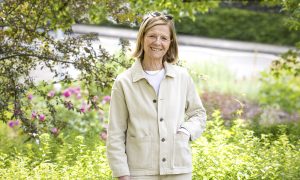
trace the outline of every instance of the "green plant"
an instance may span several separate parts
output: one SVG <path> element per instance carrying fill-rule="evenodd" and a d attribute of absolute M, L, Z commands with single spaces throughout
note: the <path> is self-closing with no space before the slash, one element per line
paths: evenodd
<path fill-rule="evenodd" d="M 193 22 L 190 18 L 183 18 L 180 22 L 176 22 L 176 26 L 178 33 L 209 37 L 225 39 L 231 39 L 236 40 L 257 42 L 273 44 L 286 45 L 290 45 L 294 46 L 298 42 L 299 38 L 299 33 L 297 29 L 290 29 L 287 23 L 289 21 L 289 17 L 283 13 L 277 14 L 258 12 L 234 8 L 218 8 L 213 10 L 206 14 L 198 14 Z"/>
<path fill-rule="evenodd" d="M 224 126 L 224 122 L 220 115 L 220 111 L 215 111 L 212 115 L 212 120 L 207 122 L 207 128 L 203 135 L 197 140 L 191 144 L 193 153 L 193 179 L 225 179 L 300 179 L 300 141 L 298 134 L 297 129 L 292 130 L 286 125 L 276 126 L 276 133 L 268 130 L 261 126 L 260 134 L 256 133 L 248 127 L 246 122 L 241 119 L 235 119 L 232 126 Z M 1 139 L 5 138 L 10 139 L 12 144 L 18 147 L 10 151 L 2 151 L 6 144 L 0 144 L 0 177 L 4 177 L 8 179 L 25 179 L 29 177 L 33 179 L 67 179 L 111 179 L 111 173 L 106 158 L 106 151 L 105 142 L 100 140 L 98 134 L 81 135 L 75 132 L 71 133 L 62 132 L 56 138 L 48 134 L 42 134 L 40 140 L 40 144 L 33 143 L 32 141 L 22 144 L 13 140 L 17 137 L 8 137 L 7 134 L 1 134 Z M 0 123 L 0 129 L 7 126 L 4 124 Z M 7 128 L 8 131 L 14 131 L 10 128 Z"/>
<path fill-rule="evenodd" d="M 192 2 L 186 3 L 176 0 L 174 2 L 162 3 L 157 1 L 146 3 L 142 0 L 138 1 L 127 0 L 123 1 L 77 0 L 78 1 L 40 0 L 26 0 L 22 1 L 8 0 L 0 1 L 0 77 L 1 81 L 0 92 L 0 121 L 6 122 L 11 121 L 12 124 L 18 124 L 20 121 L 23 131 L 32 137 L 36 137 L 40 130 L 35 123 L 31 123 L 31 118 L 27 111 L 32 111 L 30 104 L 26 99 L 28 91 L 33 91 L 34 95 L 38 94 L 43 97 L 46 104 L 47 113 L 52 116 L 52 121 L 57 122 L 55 118 L 56 110 L 53 104 L 47 100 L 47 94 L 40 92 L 31 72 L 37 69 L 50 71 L 49 76 L 55 81 L 60 83 L 69 84 L 78 80 L 84 83 L 85 89 L 89 92 L 87 96 L 90 102 L 93 97 L 93 86 L 103 90 L 110 87 L 116 75 L 116 66 L 129 67 L 125 65 L 123 59 L 109 54 L 100 44 L 97 48 L 93 45 L 98 39 L 97 34 L 76 35 L 72 34 L 72 25 L 76 23 L 83 23 L 91 21 L 101 21 L 108 18 L 116 22 L 137 22 L 142 20 L 141 14 L 156 8 L 162 10 L 171 11 L 179 17 L 186 16 L 192 16 L 198 11 L 207 12 L 209 7 L 216 7 L 219 2 Z M 80 79 L 74 79 L 69 73 L 69 68 L 73 68 L 78 71 L 80 75 Z M 38 113 L 39 118 L 42 122 L 48 117 L 43 113 Z M 127 51 L 125 40 L 121 41 L 122 50 Z M 57 37 L 57 31 L 63 32 L 63 37 Z M 43 82 L 44 86 L 51 84 L 53 82 Z M 57 103 L 65 102 L 58 98 Z M 182 8 L 175 8 L 180 3 Z"/>
<path fill-rule="evenodd" d="M 94 134 L 94 136 L 84 137 L 75 133 L 74 135 L 68 136 L 60 135 L 61 140 L 60 142 L 54 137 L 49 134 L 42 134 L 40 138 L 40 144 L 29 142 L 21 146 L 27 151 L 20 151 L 17 148 L 12 157 L 9 155 L 13 152 L 4 152 L 0 150 L 1 159 L 0 166 L 0 176 L 10 179 L 25 179 L 29 177 L 35 179 L 80 179 L 111 179 L 111 172 L 106 161 L 105 148 L 104 142 L 100 140 L 98 134 Z M 1 144 L 2 148 L 5 144 Z"/>
<path fill-rule="evenodd" d="M 254 135 L 253 131 L 246 128 L 245 123 L 242 119 L 236 119 L 233 126 L 227 128 L 223 125 L 224 121 L 220 118 L 220 114 L 217 110 L 213 115 L 213 120 L 207 122 L 207 130 L 200 139 L 192 144 L 193 150 L 193 162 L 194 164 L 193 179 L 283 179 L 296 179 L 300 177 L 300 162 L 299 164 L 300 154 L 299 152 L 300 144 L 299 138 L 292 141 L 290 140 L 285 131 L 285 126 L 282 126 L 280 132 L 275 139 L 271 134 L 263 134 L 259 137 Z"/>
<path fill-rule="evenodd" d="M 278 105 L 282 109 L 290 113 L 300 112 L 300 63 L 297 58 L 299 57 L 297 52 L 290 51 L 282 55 L 280 59 L 273 61 L 269 71 L 263 72 L 260 80 L 262 85 L 261 86 L 259 96 L 259 100 L 261 104 L 267 106 L 274 105 Z"/>

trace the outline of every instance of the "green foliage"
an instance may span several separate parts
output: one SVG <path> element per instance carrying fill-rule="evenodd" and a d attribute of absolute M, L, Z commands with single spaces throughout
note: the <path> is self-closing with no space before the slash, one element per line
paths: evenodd
<path fill-rule="evenodd" d="M 212 120 L 207 122 L 207 129 L 201 138 L 192 143 L 193 157 L 193 179 L 281 179 L 300 179 L 300 141 L 299 136 L 291 136 L 295 131 L 289 131 L 287 126 L 283 125 L 276 127 L 276 136 L 267 129 L 267 134 L 262 134 L 255 135 L 254 131 L 249 130 L 242 119 L 236 119 L 231 127 L 225 127 L 224 122 L 220 116 L 220 112 L 217 111 L 212 114 Z M 57 137 L 47 134 L 42 134 L 40 140 L 40 144 L 29 142 L 20 145 L 13 151 L 5 151 L 1 148 L 7 145 L 0 143 L 0 176 L 10 179 L 25 179 L 29 177 L 33 179 L 66 179 L 111 179 L 111 172 L 106 161 L 105 143 L 99 139 L 99 135 L 93 134 L 82 136 L 77 133 L 67 134 L 63 132 Z M 18 144 L 15 137 L 10 137 L 5 134 L 1 134 L 1 139 L 11 140 L 11 144 Z M 0 129 L 4 125 L 0 123 Z"/>
<path fill-rule="evenodd" d="M 14 152 L 0 150 L 0 176 L 10 179 L 25 179 L 29 177 L 35 179 L 91 179 L 111 179 L 111 172 L 108 166 L 105 154 L 105 145 L 95 133 L 93 136 L 82 136 L 74 134 L 71 136 L 67 136 L 61 135 L 57 138 L 49 134 L 42 134 L 40 137 L 40 144 L 33 143 L 29 142 L 22 145 L 22 153 L 19 149 Z M 4 137 L 14 141 L 14 138 Z M 2 148 L 6 144 L 1 144 Z"/>
<path fill-rule="evenodd" d="M 300 8 L 299 1 L 297 0 L 262 0 L 262 4 L 270 6 L 274 6 L 278 5 L 282 6 L 282 10 L 287 13 L 289 18 L 287 22 L 289 27 L 292 29 L 299 31 L 300 29 Z"/>
<path fill-rule="evenodd" d="M 131 61 L 125 58 L 128 47 L 128 42 L 121 40 L 120 44 L 122 47 L 120 54 L 116 55 L 110 55 L 100 44 L 97 48 L 93 44 L 98 42 L 97 34 L 77 35 L 72 34 L 71 26 L 76 23 L 85 23 L 91 21 L 100 22 L 105 19 L 111 19 L 117 23 L 126 22 L 128 23 L 141 21 L 141 16 L 146 12 L 154 9 L 158 10 L 171 11 L 179 17 L 184 16 L 191 16 L 198 11 L 206 12 L 208 8 L 217 6 L 219 2 L 194 2 L 184 3 L 178 0 L 174 0 L 174 3 L 163 1 L 164 2 L 156 1 L 148 2 L 141 0 L 130 0 L 126 1 L 116 0 L 112 1 L 100 0 L 87 0 L 65 1 L 51 0 L 47 1 L 39 0 L 27 0 L 23 1 L 19 0 L 5 0 L 0 2 L 0 78 L 1 82 L 0 91 L 0 121 L 7 122 L 11 120 L 16 122 L 20 121 L 24 132 L 33 137 L 44 132 L 52 126 L 64 126 L 65 121 L 64 117 L 55 113 L 59 111 L 63 112 L 61 107 L 70 105 L 60 97 L 56 97 L 55 101 L 48 97 L 44 89 L 37 85 L 31 74 L 32 71 L 37 69 L 50 71 L 49 75 L 53 78 L 53 82 L 42 82 L 43 86 L 49 87 L 53 83 L 71 84 L 78 80 L 83 82 L 82 88 L 88 91 L 86 97 L 88 102 L 94 106 L 91 100 L 99 89 L 103 92 L 110 88 L 115 77 L 122 67 L 128 68 Z M 26 99 L 29 92 L 30 92 L 43 98 L 38 100 L 43 102 L 41 108 L 47 113 L 47 117 L 51 116 L 51 120 L 43 125 L 31 122 L 30 113 L 33 111 L 31 103 Z M 74 68 L 80 75 L 79 79 L 74 79 L 67 70 Z M 59 29 L 64 33 L 64 37 L 57 38 L 55 34 Z M 72 113 L 66 112 L 72 118 L 76 119 Z M 182 8 L 176 8 L 179 4 Z M 84 119 L 94 117 L 82 117 Z"/>
<path fill-rule="evenodd" d="M 273 14 L 239 9 L 233 8 L 219 8 L 211 10 L 208 14 L 197 14 L 194 22 L 188 18 L 184 18 L 179 22 L 176 23 L 176 27 L 178 32 L 179 33 L 219 38 L 230 39 L 245 41 L 249 41 L 274 44 L 285 45 L 295 45 L 295 43 L 299 41 L 299 31 L 290 29 L 287 23 L 289 20 L 288 16 L 281 14 Z"/>
<path fill-rule="evenodd" d="M 48 91 L 42 86 L 49 87 L 53 83 L 59 83 L 70 84 L 77 80 L 81 80 L 83 89 L 87 90 L 86 97 L 89 103 L 94 96 L 93 91 L 101 89 L 110 88 L 116 75 L 116 70 L 119 66 L 128 67 L 127 61 L 122 57 L 128 49 L 124 46 L 127 42 L 121 41 L 123 49 L 119 56 L 111 55 L 102 47 L 93 48 L 93 43 L 97 41 L 97 36 L 93 34 L 74 36 L 67 31 L 75 21 L 80 20 L 85 13 L 96 1 L 85 0 L 79 1 L 68 1 L 64 2 L 55 0 L 51 1 L 15 1 L 7 0 L 0 3 L 1 16 L 0 25 L 2 27 L 0 31 L 0 77 L 1 81 L 0 94 L 0 120 L 6 122 L 10 120 L 20 121 L 24 132 L 34 137 L 42 131 L 51 128 L 50 124 L 57 126 L 63 126 L 57 119 L 56 113 L 58 108 L 66 103 L 60 96 L 56 96 L 54 100 L 47 95 Z M 47 116 L 52 118 L 51 121 L 45 121 L 44 126 L 31 122 L 31 112 L 35 111 L 26 96 L 30 93 L 40 97 L 41 107 L 39 115 L 47 113 Z M 51 70 L 49 76 L 53 78 L 53 82 L 43 82 L 39 87 L 30 72 L 38 68 L 41 70 L 46 69 Z M 53 32 L 59 28 L 65 31 L 65 36 L 61 39 L 54 37 Z M 80 75 L 79 79 L 74 79 L 67 70 L 73 67 Z"/>
<path fill-rule="evenodd" d="M 278 124 L 260 125 L 258 121 L 252 121 L 249 127 L 248 128 L 253 130 L 255 136 L 259 136 L 259 137 L 263 134 L 271 134 L 270 139 L 272 141 L 277 139 L 284 133 L 288 136 L 292 143 L 293 142 L 297 142 L 298 139 L 299 141 L 300 133 L 300 123 L 299 121 L 297 122 L 284 123 Z"/>
<path fill-rule="evenodd" d="M 179 20 L 183 17 L 188 17 L 193 19 L 195 18 L 195 14 L 199 12 L 203 13 L 208 12 L 209 9 L 215 8 L 219 6 L 220 1 L 193 1 L 185 2 L 181 0 L 167 0 L 159 1 L 137 0 L 130 0 L 124 1 L 116 0 L 114 1 L 101 1 L 101 5 L 97 4 L 91 8 L 90 15 L 90 23 L 98 24 L 104 21 L 105 16 L 103 16 L 104 12 L 108 14 L 105 15 L 116 24 L 126 24 L 132 26 L 137 26 L 141 22 L 143 17 L 146 13 L 155 11 L 159 11 L 171 14 L 175 17 L 174 18 Z M 107 7 L 106 9 L 102 7 Z"/>
<path fill-rule="evenodd" d="M 276 140 L 271 140 L 271 134 L 262 134 L 260 138 L 255 136 L 253 131 L 244 128 L 242 120 L 237 119 L 234 126 L 227 128 L 223 126 L 223 122 L 220 118 L 219 112 L 214 112 L 214 121 L 208 121 L 207 130 L 202 137 L 193 144 L 194 169 L 193 176 L 194 179 L 274 179 L 296 179 L 300 177 L 300 165 L 299 161 L 300 157 L 299 148 L 299 138 L 292 142 L 283 130 Z"/>
<path fill-rule="evenodd" d="M 290 113 L 296 112 L 300 113 L 300 63 L 297 58 L 298 56 L 297 52 L 290 51 L 282 55 L 280 59 L 273 61 L 271 66 L 270 71 L 264 72 L 262 74 L 261 80 L 262 84 L 260 90 L 259 99 L 261 104 L 266 105 L 277 105 L 281 108 Z"/>

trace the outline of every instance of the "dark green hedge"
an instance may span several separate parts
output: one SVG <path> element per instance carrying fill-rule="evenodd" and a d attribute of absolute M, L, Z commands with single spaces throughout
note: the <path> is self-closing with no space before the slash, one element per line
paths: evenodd
<path fill-rule="evenodd" d="M 206 14 L 200 14 L 196 16 L 196 20 L 194 22 L 189 18 L 183 18 L 180 22 L 176 22 L 176 26 L 178 33 L 216 38 L 231 39 L 236 40 L 257 42 L 274 44 L 283 45 L 295 45 L 296 42 L 300 40 L 300 32 L 295 31 L 291 31 L 286 24 L 287 17 L 281 14 L 273 14 L 269 13 L 257 12 L 247 10 L 243 10 L 234 8 L 217 8 Z"/>
<path fill-rule="evenodd" d="M 281 14 L 260 12 L 248 10 L 233 8 L 218 8 L 210 11 L 209 13 L 196 15 L 196 20 L 194 21 L 190 18 L 186 17 L 176 21 L 175 25 L 178 33 L 183 34 L 200 36 L 225 39 L 237 40 L 272 44 L 283 45 L 287 45 L 294 46 L 296 42 L 300 41 L 300 32 L 290 30 L 286 23 L 288 19 L 287 15 Z M 118 27 L 127 28 L 138 29 L 138 27 L 129 27 L 129 25 L 123 24 L 113 24 L 107 21 L 101 23 L 101 25 Z"/>

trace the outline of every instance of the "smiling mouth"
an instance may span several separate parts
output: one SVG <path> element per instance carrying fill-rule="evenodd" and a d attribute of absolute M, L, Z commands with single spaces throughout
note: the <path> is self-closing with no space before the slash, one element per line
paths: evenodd
<path fill-rule="evenodd" d="M 155 48 L 151 48 L 152 51 L 161 51 L 162 49 Z"/>

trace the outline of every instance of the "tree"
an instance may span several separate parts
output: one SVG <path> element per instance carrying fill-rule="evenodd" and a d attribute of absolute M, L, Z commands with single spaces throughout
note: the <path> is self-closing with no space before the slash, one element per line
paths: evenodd
<path fill-rule="evenodd" d="M 282 11 L 288 15 L 290 17 L 288 22 L 287 23 L 291 29 L 298 30 L 296 31 L 300 30 L 300 4 L 298 0 L 270 0 L 272 1 L 266 0 L 262 0 L 262 4 L 264 5 L 273 6 L 280 6 Z"/>
<path fill-rule="evenodd" d="M 39 88 L 30 74 L 31 71 L 37 68 L 48 68 L 53 74 L 54 81 L 50 82 L 42 82 L 43 86 L 59 82 L 70 83 L 76 81 L 81 81 L 89 92 L 88 99 L 93 108 L 98 108 L 97 104 L 93 103 L 93 88 L 98 88 L 102 89 L 110 87 L 114 77 L 116 76 L 115 71 L 119 66 L 128 67 L 130 63 L 124 59 L 127 45 L 126 41 L 121 41 L 122 49 L 120 55 L 110 55 L 104 48 L 100 46 L 96 49 L 92 47 L 92 42 L 97 40 L 96 34 L 80 35 L 76 35 L 72 34 L 71 26 L 76 23 L 97 22 L 109 18 L 118 23 L 136 23 L 140 22 L 144 13 L 149 11 L 156 10 L 162 11 L 173 14 L 176 19 L 182 16 L 192 16 L 199 11 L 206 12 L 211 7 L 217 7 L 218 1 L 204 1 L 198 2 L 192 1 L 187 3 L 179 0 L 165 1 L 123 0 L 46 0 L 5 0 L 0 2 L 0 78 L 1 82 L 0 89 L 0 120 L 7 122 L 8 120 L 17 119 L 21 121 L 21 126 L 24 132 L 32 137 L 34 137 L 41 132 L 31 120 L 29 112 L 32 111 L 29 99 L 27 97 L 29 91 L 41 96 L 46 103 L 49 113 L 50 124 L 60 124 L 60 120 L 56 116 L 57 110 L 55 104 L 63 104 L 69 109 L 70 104 L 57 96 L 56 103 L 50 102 L 47 92 Z M 57 66 L 64 68 L 73 67 L 80 72 L 79 79 L 74 79 L 66 72 L 58 71 Z M 58 28 L 65 32 L 65 37 L 59 40 L 52 35 Z"/>

